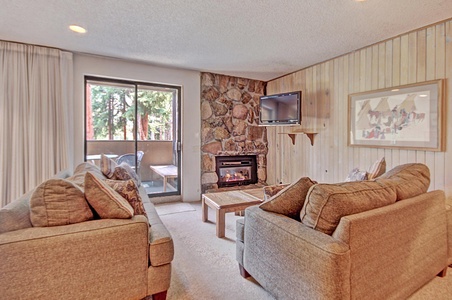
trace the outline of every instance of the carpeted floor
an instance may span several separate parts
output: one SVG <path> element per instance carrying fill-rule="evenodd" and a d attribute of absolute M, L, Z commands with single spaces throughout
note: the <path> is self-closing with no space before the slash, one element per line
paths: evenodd
<path fill-rule="evenodd" d="M 162 204 L 155 205 L 159 212 L 159 206 L 164 206 L 164 214 L 160 217 L 173 236 L 175 248 L 175 257 L 173 261 L 171 286 L 168 292 L 167 300 L 216 299 L 244 299 L 249 300 L 256 299 L 275 299 L 263 289 L 252 278 L 248 279 L 242 278 L 239 273 L 238 265 L 235 259 L 235 220 L 242 217 L 236 216 L 232 213 L 226 214 L 226 237 L 221 239 L 215 236 L 215 215 L 213 210 L 209 208 L 209 221 L 205 223 L 201 221 L 201 206 L 200 202 L 192 204 L 180 203 Z M 448 268 L 448 275 L 444 278 L 437 277 L 411 296 L 409 300 L 434 299 L 443 300 L 452 299 L 452 269 Z"/>

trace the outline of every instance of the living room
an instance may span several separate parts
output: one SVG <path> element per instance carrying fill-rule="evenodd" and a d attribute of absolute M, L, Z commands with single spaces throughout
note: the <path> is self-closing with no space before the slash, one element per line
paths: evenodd
<path fill-rule="evenodd" d="M 183 95 L 181 104 L 182 118 L 181 196 L 182 203 L 194 203 L 198 214 L 200 197 L 211 184 L 208 174 L 215 172 L 211 167 L 203 165 L 204 144 L 203 127 L 203 103 L 207 101 L 203 93 L 206 80 L 226 78 L 231 82 L 262 84 L 267 95 L 302 90 L 302 123 L 298 126 L 265 126 L 265 135 L 268 151 L 262 165 L 261 181 L 266 184 L 291 183 L 305 175 L 319 182 L 329 183 L 342 182 L 355 167 L 365 171 L 378 159 L 385 157 L 388 170 L 406 163 L 423 163 L 430 169 L 430 190 L 443 190 L 449 204 L 452 196 L 452 171 L 447 167 L 452 159 L 452 141 L 448 130 L 452 117 L 451 93 L 452 61 L 452 22 L 447 12 L 445 16 L 409 29 L 337 55 L 325 55 L 329 58 L 298 68 L 292 68 L 290 72 L 282 72 L 269 78 L 260 77 L 256 71 L 255 76 L 241 76 L 239 72 L 228 72 L 228 66 L 222 66 L 224 72 L 203 68 L 198 69 L 182 68 L 165 64 L 165 60 L 155 59 L 148 63 L 135 59 L 122 58 L 77 50 L 73 50 L 73 93 L 70 98 L 71 128 L 70 156 L 67 161 L 69 169 L 73 169 L 81 162 L 85 161 L 85 109 L 84 104 L 85 76 L 97 76 L 105 78 L 117 78 L 181 86 Z M 442 79 L 444 102 L 442 117 L 444 124 L 439 139 L 442 144 L 438 150 L 407 148 L 350 146 L 348 133 L 349 119 L 349 95 L 358 93 L 433 81 Z M 0 38 L 5 41 L 48 46 L 68 50 L 72 49 L 51 44 L 45 39 L 23 40 L 20 35 L 12 36 L 2 32 Z M 227 218 L 226 231 L 231 235 L 236 217 Z M 72 35 L 73 45 L 81 43 L 85 37 L 81 35 Z M 207 222 L 209 232 L 214 236 L 214 224 Z M 230 249 L 230 244 L 225 245 L 215 240 L 213 244 Z M 165 217 L 170 223 L 177 219 L 174 215 Z M 437 5 L 447 6 L 444 1 L 438 1 Z M 182 281 L 188 278 L 177 278 Z"/>

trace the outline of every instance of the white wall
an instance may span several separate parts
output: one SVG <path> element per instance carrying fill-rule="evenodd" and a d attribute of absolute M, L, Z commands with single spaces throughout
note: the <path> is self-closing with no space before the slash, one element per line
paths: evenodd
<path fill-rule="evenodd" d="M 200 122 L 200 73 L 196 71 L 182 70 L 159 67 L 141 63 L 109 58 L 82 54 L 74 54 L 74 121 L 74 166 L 83 161 L 84 151 L 84 76 L 87 75 L 140 81 L 182 86 L 182 106 L 182 139 L 181 192 L 182 200 L 186 202 L 200 200 Z"/>

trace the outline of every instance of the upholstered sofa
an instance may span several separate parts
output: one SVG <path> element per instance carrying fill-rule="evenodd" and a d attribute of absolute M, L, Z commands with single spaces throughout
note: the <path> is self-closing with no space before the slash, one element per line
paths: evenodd
<path fill-rule="evenodd" d="M 451 211 L 445 212 L 445 193 L 440 190 L 427 192 L 429 181 L 428 167 L 420 164 L 406 164 L 396 168 L 371 181 L 334 184 L 317 184 L 305 178 L 303 184 L 291 185 L 268 200 L 283 199 L 281 210 L 277 212 L 277 205 L 265 203 L 245 209 L 245 218 L 237 221 L 237 258 L 242 276 L 251 276 L 277 299 L 404 299 L 439 274 L 444 275 L 451 261 L 452 247 L 447 235 L 452 223 L 447 224 L 447 218 L 452 221 Z M 295 198 L 301 194 L 298 205 L 299 212 L 296 216 L 288 211 L 290 196 Z M 375 207 L 366 210 L 363 202 Z M 348 213 L 347 210 L 359 212 Z"/>
<path fill-rule="evenodd" d="M 153 294 L 153 299 L 165 299 L 171 276 L 171 264 L 174 252 L 172 237 L 158 216 L 143 187 L 139 187 L 139 192 L 144 203 L 145 215 L 138 215 L 125 219 L 103 219 L 95 218 L 91 220 L 62 226 L 33 227 L 30 218 L 30 200 L 33 190 L 0 210 L 0 299 L 141 299 Z M 70 176 L 76 181 L 83 180 L 84 172 Z M 62 171 L 56 178 L 66 178 L 71 174 Z M 97 177 L 102 178 L 102 174 L 95 172 Z M 93 169 L 89 165 L 87 169 Z"/>

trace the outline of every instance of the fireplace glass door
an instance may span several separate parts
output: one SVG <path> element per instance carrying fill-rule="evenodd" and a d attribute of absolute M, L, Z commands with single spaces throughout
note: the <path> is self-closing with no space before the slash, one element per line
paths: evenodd
<path fill-rule="evenodd" d="M 252 184 L 257 182 L 257 172 L 256 155 L 238 155 L 236 156 L 216 156 L 216 171 L 218 178 L 218 187 L 224 187 L 242 185 Z"/>
<path fill-rule="evenodd" d="M 239 184 L 241 181 L 250 180 L 251 169 L 251 165 L 246 167 L 229 167 L 221 168 L 220 171 L 219 182 L 224 183 L 235 183 Z"/>

